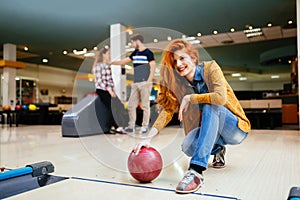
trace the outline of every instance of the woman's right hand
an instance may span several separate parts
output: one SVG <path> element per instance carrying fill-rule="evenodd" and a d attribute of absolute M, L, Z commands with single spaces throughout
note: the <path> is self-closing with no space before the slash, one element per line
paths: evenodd
<path fill-rule="evenodd" d="M 143 139 L 140 143 L 136 144 L 136 145 L 133 149 L 133 153 L 134 151 L 137 156 L 138 154 L 140 151 L 140 150 L 143 146 L 146 147 L 150 147 L 150 143 L 152 138 L 156 135 L 158 134 L 158 130 L 155 128 L 151 128 L 151 129 L 144 140 Z"/>
<path fill-rule="evenodd" d="M 136 154 L 134 155 L 138 155 L 142 147 L 150 147 L 150 141 L 148 138 L 147 140 L 143 140 L 143 141 L 137 144 L 136 145 L 133 150 L 133 152 Z"/>

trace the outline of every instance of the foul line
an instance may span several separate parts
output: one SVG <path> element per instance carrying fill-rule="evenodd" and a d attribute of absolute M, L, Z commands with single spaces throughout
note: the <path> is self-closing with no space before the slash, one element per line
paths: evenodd
<path fill-rule="evenodd" d="M 101 180 L 95 179 L 84 178 L 76 177 L 69 177 L 72 179 L 81 180 L 85 181 L 98 182 L 102 183 L 118 185 L 125 186 L 129 186 L 138 188 L 142 188 L 156 190 L 166 191 L 171 192 L 175 192 L 175 190 L 163 188 L 155 187 L 140 185 L 131 184 L 123 183 L 108 181 Z M 234 197 L 218 195 L 211 194 L 199 193 L 194 192 L 190 194 L 205 196 L 213 197 L 218 198 L 228 199 L 239 200 L 238 198 Z"/>

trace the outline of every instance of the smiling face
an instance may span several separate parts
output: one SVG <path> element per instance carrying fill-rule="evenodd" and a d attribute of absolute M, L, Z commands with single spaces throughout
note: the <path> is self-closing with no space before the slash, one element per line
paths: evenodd
<path fill-rule="evenodd" d="M 194 77 L 195 72 L 196 64 L 195 60 L 192 59 L 190 55 L 185 52 L 184 49 L 179 50 L 175 51 L 173 55 L 174 59 L 175 68 L 179 75 L 185 77 L 188 81 L 192 82 Z"/>

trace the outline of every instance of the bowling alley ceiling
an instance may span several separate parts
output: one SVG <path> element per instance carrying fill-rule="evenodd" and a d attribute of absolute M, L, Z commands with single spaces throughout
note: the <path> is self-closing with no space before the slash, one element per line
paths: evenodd
<path fill-rule="evenodd" d="M 69 56 L 74 50 L 81 51 L 85 49 L 90 50 L 107 40 L 110 35 L 110 25 L 120 23 L 134 30 L 146 28 L 151 30 L 166 30 L 160 32 L 160 37 L 154 37 L 150 34 L 146 34 L 145 43 L 153 45 L 158 45 L 158 49 L 165 45 L 170 32 L 182 33 L 186 38 L 193 38 L 200 41 L 200 45 L 209 55 L 212 59 L 216 59 L 220 64 L 228 69 L 234 68 L 246 71 L 253 71 L 262 74 L 266 71 L 273 69 L 284 71 L 287 63 L 275 63 L 281 56 L 285 56 L 282 61 L 287 61 L 296 55 L 296 37 L 297 33 L 296 26 L 296 0 L 195 0 L 89 0 L 84 1 L 74 0 L 53 0 L 49 1 L 33 0 L 0 0 L 0 57 L 3 50 L 3 44 L 10 43 L 17 45 L 17 57 L 18 61 L 47 65 L 74 70 L 78 70 L 83 61 L 80 57 Z M 278 49 L 277 54 L 269 56 L 270 60 L 264 60 L 263 55 L 270 51 Z M 45 64 L 41 61 L 45 58 L 49 61 Z M 291 52 L 287 55 L 282 52 Z M 24 50 L 25 46 L 29 49 Z"/>

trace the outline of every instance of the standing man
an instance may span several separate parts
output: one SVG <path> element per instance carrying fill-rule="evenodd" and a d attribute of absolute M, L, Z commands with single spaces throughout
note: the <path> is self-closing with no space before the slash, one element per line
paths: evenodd
<path fill-rule="evenodd" d="M 129 121 L 128 126 L 124 128 L 124 132 L 129 133 L 135 133 L 136 113 L 136 109 L 140 101 L 142 105 L 141 107 L 143 111 L 143 117 L 142 126 L 139 133 L 148 133 L 148 127 L 150 119 L 150 102 L 149 98 L 152 88 L 152 83 L 156 66 L 155 61 L 154 55 L 152 51 L 144 46 L 144 40 L 143 35 L 137 34 L 130 37 L 132 47 L 136 49 L 130 54 L 130 56 L 123 59 L 119 61 L 114 61 L 110 63 L 113 65 L 124 65 L 132 61 L 134 68 L 134 78 L 133 83 L 131 87 L 131 93 L 128 102 Z"/>

